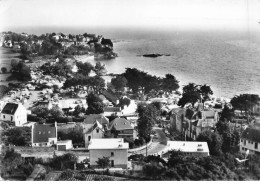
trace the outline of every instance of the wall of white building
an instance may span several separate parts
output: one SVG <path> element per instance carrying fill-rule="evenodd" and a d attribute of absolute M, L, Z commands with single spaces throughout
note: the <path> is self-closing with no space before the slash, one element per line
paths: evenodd
<path fill-rule="evenodd" d="M 125 168 L 126 170 L 127 166 L 128 159 L 127 156 L 128 154 L 127 149 L 97 149 L 95 150 L 90 150 L 90 166 L 97 166 L 96 160 L 97 162 L 98 160 L 98 158 L 109 157 L 110 157 L 110 160 L 114 160 L 114 167 L 119 168 Z M 114 156 L 111 156 L 112 151 L 114 154 Z"/>

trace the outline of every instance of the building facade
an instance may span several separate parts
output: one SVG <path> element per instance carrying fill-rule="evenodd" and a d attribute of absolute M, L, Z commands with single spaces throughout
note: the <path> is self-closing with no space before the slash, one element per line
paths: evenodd
<path fill-rule="evenodd" d="M 129 146 L 128 143 L 124 143 L 123 139 L 121 138 L 115 138 L 117 139 L 111 138 L 107 138 L 103 139 L 92 139 L 91 142 L 88 147 L 90 155 L 90 166 L 93 167 L 98 167 L 97 163 L 96 162 L 99 158 L 108 157 L 109 157 L 110 161 L 110 167 L 127 169 L 128 157 L 128 150 Z"/>
<path fill-rule="evenodd" d="M 54 125 L 49 125 L 41 124 L 32 125 L 32 134 L 31 132 L 32 138 L 31 136 L 32 142 L 32 147 L 50 147 L 56 144 L 57 142 L 57 124 L 56 121 Z"/>
<path fill-rule="evenodd" d="M 1 116 L 0 117 L 2 121 L 11 122 L 9 123 L 14 123 L 15 126 L 23 126 L 23 124 L 27 123 L 27 111 L 25 107 L 21 104 L 13 103 L 6 103 L 4 107 L 1 112 Z"/>
<path fill-rule="evenodd" d="M 260 129 L 250 128 L 246 128 L 248 129 L 244 130 L 241 136 L 240 143 L 240 152 L 245 153 L 246 153 L 247 150 L 249 150 L 249 154 L 255 154 L 260 155 Z"/>

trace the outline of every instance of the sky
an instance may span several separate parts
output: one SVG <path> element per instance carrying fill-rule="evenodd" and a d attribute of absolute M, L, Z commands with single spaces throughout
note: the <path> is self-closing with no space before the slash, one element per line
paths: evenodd
<path fill-rule="evenodd" d="M 126 27 L 130 26 L 137 27 L 171 28 L 190 29 L 216 29 L 220 28 L 225 29 L 254 29 L 260 27 L 260 0 L 0 0 L 0 13 L 1 29 L 23 26 L 39 27 L 40 26 L 103 26 L 110 27 L 115 26 Z"/>

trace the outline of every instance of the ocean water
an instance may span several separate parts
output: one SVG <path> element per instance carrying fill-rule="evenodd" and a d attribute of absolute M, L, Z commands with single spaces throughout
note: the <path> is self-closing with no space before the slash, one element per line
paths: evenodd
<path fill-rule="evenodd" d="M 44 29 L 30 29 L 26 30 L 22 29 L 19 31 L 26 31 L 29 33 L 39 34 L 47 32 L 54 32 L 73 33 L 75 34 L 88 32 L 102 35 L 106 38 L 111 38 L 114 43 L 114 51 L 118 53 L 119 57 L 115 59 L 104 61 L 109 73 L 123 73 L 127 67 L 134 67 L 154 75 L 163 76 L 168 73 L 173 74 L 179 80 L 181 85 L 184 85 L 193 82 L 197 84 L 206 84 L 211 86 L 215 96 L 231 97 L 243 93 L 247 93 L 260 94 L 260 30 L 252 32 L 246 29 L 241 31 L 195 31 L 165 30 L 143 30 L 136 28 L 135 29 L 119 28 L 48 28 Z M 169 54 L 171 55 L 154 58 L 149 58 L 137 56 L 144 54 L 152 54 L 150 53 Z"/>

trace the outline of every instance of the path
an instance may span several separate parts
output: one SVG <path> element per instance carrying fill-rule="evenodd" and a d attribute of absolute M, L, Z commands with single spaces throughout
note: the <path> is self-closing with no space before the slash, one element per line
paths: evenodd
<path fill-rule="evenodd" d="M 167 138 L 165 134 L 162 130 L 162 128 L 154 127 L 154 131 L 155 131 L 158 137 L 158 139 L 153 139 L 153 141 L 151 145 L 147 150 L 147 155 L 152 155 L 157 154 L 163 150 L 164 150 L 167 144 Z M 146 149 L 142 149 L 144 150 L 138 151 L 137 150 L 136 154 L 141 154 L 146 155 Z"/>

